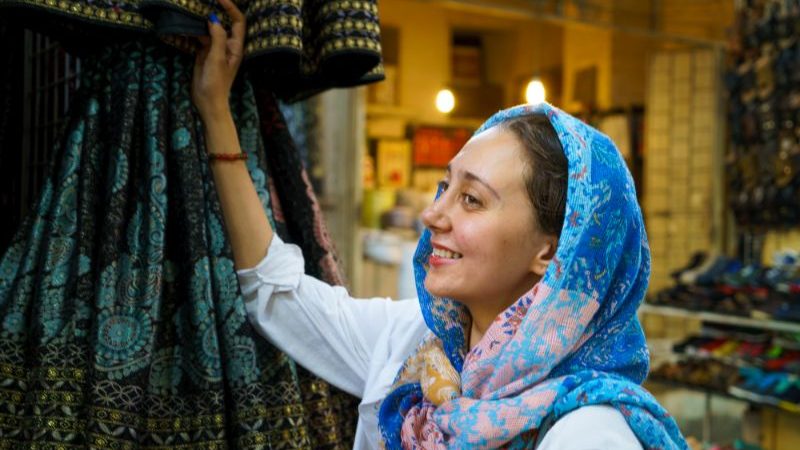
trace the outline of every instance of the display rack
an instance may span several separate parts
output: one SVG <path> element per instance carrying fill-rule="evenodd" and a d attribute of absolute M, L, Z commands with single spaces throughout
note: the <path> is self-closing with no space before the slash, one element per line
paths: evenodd
<path fill-rule="evenodd" d="M 800 323 L 767 319 L 754 318 L 704 311 L 689 310 L 681 308 L 666 306 L 644 304 L 639 307 L 639 313 L 694 319 L 706 322 L 739 326 L 766 330 L 795 333 L 800 333 Z"/>
<path fill-rule="evenodd" d="M 730 325 L 762 330 L 767 330 L 779 332 L 800 333 L 800 323 L 732 315 L 706 311 L 691 310 L 677 307 L 647 304 L 640 305 L 638 310 L 640 314 L 648 314 L 697 320 L 706 323 Z M 709 442 L 711 437 L 712 397 L 716 396 L 744 402 L 756 406 L 800 415 L 800 405 L 773 404 L 752 398 L 744 398 L 723 390 L 709 388 L 709 387 L 655 377 L 648 378 L 647 382 L 685 389 L 703 394 L 705 398 L 702 438 L 705 442 Z"/>
<path fill-rule="evenodd" d="M 776 404 L 738 396 L 726 391 L 693 384 L 676 381 L 658 377 L 647 378 L 647 383 L 653 383 L 678 388 L 690 390 L 706 394 L 744 402 L 748 403 L 755 406 L 764 407 L 778 411 L 800 415 L 800 406 L 790 405 L 786 403 L 780 404 Z"/>

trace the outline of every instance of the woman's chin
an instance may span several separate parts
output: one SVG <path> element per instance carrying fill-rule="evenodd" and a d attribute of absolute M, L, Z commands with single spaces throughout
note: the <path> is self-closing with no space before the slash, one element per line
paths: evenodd
<path fill-rule="evenodd" d="M 444 298 L 448 298 L 456 300 L 460 296 L 458 292 L 445 286 L 435 283 L 429 283 L 426 279 L 425 285 L 425 289 L 432 295 L 436 297 Z"/>
<path fill-rule="evenodd" d="M 426 290 L 432 295 L 438 297 L 448 297 L 448 290 L 442 286 L 434 282 L 431 282 L 430 277 L 425 280 L 424 286 Z"/>

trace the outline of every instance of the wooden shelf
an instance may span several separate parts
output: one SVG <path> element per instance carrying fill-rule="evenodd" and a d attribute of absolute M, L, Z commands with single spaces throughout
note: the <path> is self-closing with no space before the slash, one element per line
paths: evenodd
<path fill-rule="evenodd" d="M 646 379 L 644 383 L 653 383 L 668 386 L 674 388 L 678 388 L 690 390 L 744 402 L 751 404 L 794 414 L 800 414 L 800 406 L 789 402 L 784 401 L 777 404 L 760 401 L 753 398 L 747 398 L 729 393 L 725 391 L 698 385 L 654 377 Z"/>
<path fill-rule="evenodd" d="M 800 323 L 794 322 L 760 319 L 716 313 L 705 311 L 696 311 L 673 307 L 646 304 L 642 304 L 638 310 L 640 313 L 676 317 L 688 318 L 707 322 L 739 326 L 760 329 L 796 333 L 800 333 Z"/>

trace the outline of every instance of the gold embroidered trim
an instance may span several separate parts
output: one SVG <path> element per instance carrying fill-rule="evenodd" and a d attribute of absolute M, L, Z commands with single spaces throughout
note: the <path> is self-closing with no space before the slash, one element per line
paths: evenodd
<path fill-rule="evenodd" d="M 152 27 L 151 23 L 142 17 L 139 13 L 135 13 L 126 11 L 116 11 L 110 8 L 87 4 L 80 1 L 66 0 L 11 0 L 8 4 L 33 5 L 44 9 L 68 14 L 86 19 L 120 25 L 131 28 L 148 29 Z M 137 2 L 131 2 L 133 5 Z"/>
<path fill-rule="evenodd" d="M 139 428 L 144 420 L 140 415 L 127 412 L 116 409 L 108 408 L 91 408 L 91 415 L 94 421 L 100 423 L 104 424 L 128 426 Z"/>
<path fill-rule="evenodd" d="M 18 391 L 10 390 L 6 389 L 2 389 L 0 392 L 0 403 L 6 403 L 21 404 L 24 398 L 24 394 Z"/>
<path fill-rule="evenodd" d="M 195 450 L 222 450 L 228 448 L 224 440 L 214 440 L 200 443 L 164 445 L 152 445 L 154 446 L 141 445 L 135 446 L 129 442 L 119 441 L 105 437 L 92 435 L 90 444 L 90 448 L 97 449 L 122 450 L 131 450 L 138 448 L 152 450 L 188 449 Z M 27 450 L 58 450 L 81 449 L 87 448 L 85 444 L 78 445 L 60 442 L 49 443 L 45 442 L 24 442 L 24 448 Z M 0 450 L 20 448 L 21 442 L 5 438 L 0 438 Z"/>
<path fill-rule="evenodd" d="M 147 419 L 145 427 L 148 431 L 155 432 L 184 432 L 189 431 L 215 428 L 220 429 L 224 428 L 224 417 L 220 414 L 208 415 L 184 418 Z"/>
<path fill-rule="evenodd" d="M 248 9 L 254 9 L 256 10 L 275 7 L 277 5 L 289 6 L 293 6 L 298 7 L 298 12 L 302 5 L 302 0 L 257 0 L 250 3 Z"/>
<path fill-rule="evenodd" d="M 277 430 L 266 433 L 250 433 L 238 439 L 239 448 L 264 448 L 265 445 L 270 444 L 273 446 L 277 443 L 286 444 L 291 444 L 291 448 L 301 448 L 303 443 L 310 446 L 310 442 L 308 442 L 308 434 L 304 427 L 300 427 L 284 430 Z"/>
<path fill-rule="evenodd" d="M 302 49 L 302 43 L 300 38 L 295 36 L 284 36 L 276 36 L 257 38 L 250 41 L 245 48 L 245 53 L 248 54 L 255 53 L 265 49 L 286 48 L 292 50 L 298 51 Z"/>
<path fill-rule="evenodd" d="M 90 20 L 109 23 L 144 30 L 152 29 L 152 23 L 143 17 L 140 13 L 136 12 L 117 10 L 105 5 L 100 6 L 87 4 L 82 0 L 9 0 L 9 4 L 33 5 L 48 10 L 60 12 Z M 172 0 L 171 4 L 191 14 L 201 17 L 205 17 L 214 9 L 198 0 Z M 139 4 L 135 1 L 127 1 L 134 7 Z"/>
<path fill-rule="evenodd" d="M 321 57 L 327 57 L 330 53 L 339 52 L 356 48 L 379 52 L 380 48 L 379 44 L 375 41 L 363 38 L 357 38 L 347 37 L 349 38 L 330 39 L 322 46 L 321 53 Z"/>
<path fill-rule="evenodd" d="M 35 368 L 30 374 L 29 379 L 35 380 L 38 379 L 43 379 L 49 381 L 71 381 L 84 382 L 86 374 L 85 370 L 77 368 L 42 367 L 39 368 Z"/>
<path fill-rule="evenodd" d="M 29 450 L 57 450 L 80 449 L 84 449 L 86 445 L 80 445 L 65 443 L 54 443 L 32 442 L 24 442 L 25 446 L 21 448 Z M 20 448 L 22 443 L 7 439 L 0 439 L 0 449 L 7 449 Z"/>
<path fill-rule="evenodd" d="M 31 395 L 36 399 L 36 403 L 40 405 L 58 404 L 59 405 L 78 405 L 83 403 L 84 396 L 82 392 L 66 391 L 54 391 L 48 390 L 46 391 L 31 391 L 29 395 Z"/>
<path fill-rule="evenodd" d="M 28 377 L 27 378 L 26 370 L 22 367 L 13 365 L 5 364 L 0 363 L 0 374 L 12 379 L 20 381 L 26 381 Z"/>
<path fill-rule="evenodd" d="M 257 418 L 272 420 L 278 418 L 302 417 L 305 413 L 305 409 L 303 405 L 296 404 L 290 405 L 269 408 L 259 405 L 236 413 L 236 419 L 239 421 L 245 421 Z"/>
<path fill-rule="evenodd" d="M 327 3 L 319 10 L 318 15 L 325 15 L 329 13 L 333 10 L 359 10 L 375 14 L 378 14 L 378 9 L 377 4 L 368 1 L 350 0 L 340 0 L 338 1 L 331 1 Z"/>
<path fill-rule="evenodd" d="M 80 419 L 65 417 L 39 416 L 24 417 L 23 419 L 26 429 L 44 429 L 52 431 L 71 432 L 76 432 L 85 427 L 85 421 Z"/>
<path fill-rule="evenodd" d="M 252 24 L 248 24 L 247 34 L 250 35 L 267 31 L 274 27 L 287 27 L 298 33 L 300 33 L 302 26 L 301 20 L 298 16 L 286 15 L 272 15 L 262 19 Z"/>
<path fill-rule="evenodd" d="M 344 31 L 347 32 L 366 32 L 375 33 L 377 40 L 377 35 L 380 31 L 380 28 L 378 24 L 372 21 L 355 19 L 348 19 L 344 21 L 338 21 L 327 24 L 323 27 L 320 33 L 321 36 L 326 36 L 330 34 Z"/>

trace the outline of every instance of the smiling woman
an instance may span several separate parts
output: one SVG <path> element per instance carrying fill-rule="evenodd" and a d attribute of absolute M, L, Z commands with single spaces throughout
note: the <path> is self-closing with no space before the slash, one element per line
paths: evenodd
<path fill-rule="evenodd" d="M 472 138 L 449 165 L 446 178 L 440 184 L 439 196 L 422 214 L 423 223 L 430 232 L 433 250 L 425 283 L 426 289 L 433 295 L 456 299 L 469 309 L 471 320 L 470 345 L 477 344 L 489 326 L 500 313 L 531 289 L 542 276 L 554 254 L 557 244 L 557 234 L 544 232 L 539 225 L 533 206 L 544 191 L 528 189 L 529 179 L 537 179 L 538 167 L 535 160 L 539 153 L 527 150 L 515 133 L 504 127 L 494 127 Z M 564 162 L 561 189 L 566 192 L 566 162 Z M 534 115 L 516 121 L 520 124 L 542 115 Z M 560 205 L 562 219 L 565 204 Z"/>
<path fill-rule="evenodd" d="M 502 110 L 490 118 L 451 161 L 436 200 L 422 213 L 425 226 L 414 259 L 418 298 L 402 301 L 352 299 L 344 288 L 331 286 L 303 273 L 304 262 L 299 249 L 275 236 L 262 210 L 242 159 L 210 158 L 250 322 L 262 335 L 318 376 L 361 398 L 355 448 L 482 448 L 597 449 L 688 448 L 672 418 L 640 385 L 648 371 L 648 353 L 636 312 L 647 286 L 650 264 L 649 249 L 631 175 L 613 143 L 601 133 L 545 102 Z M 240 152 L 236 129 L 227 107 L 227 92 L 236 73 L 240 42 L 225 42 L 225 33 L 213 26 L 207 55 L 197 61 L 194 97 L 204 122 L 209 154 Z"/>

